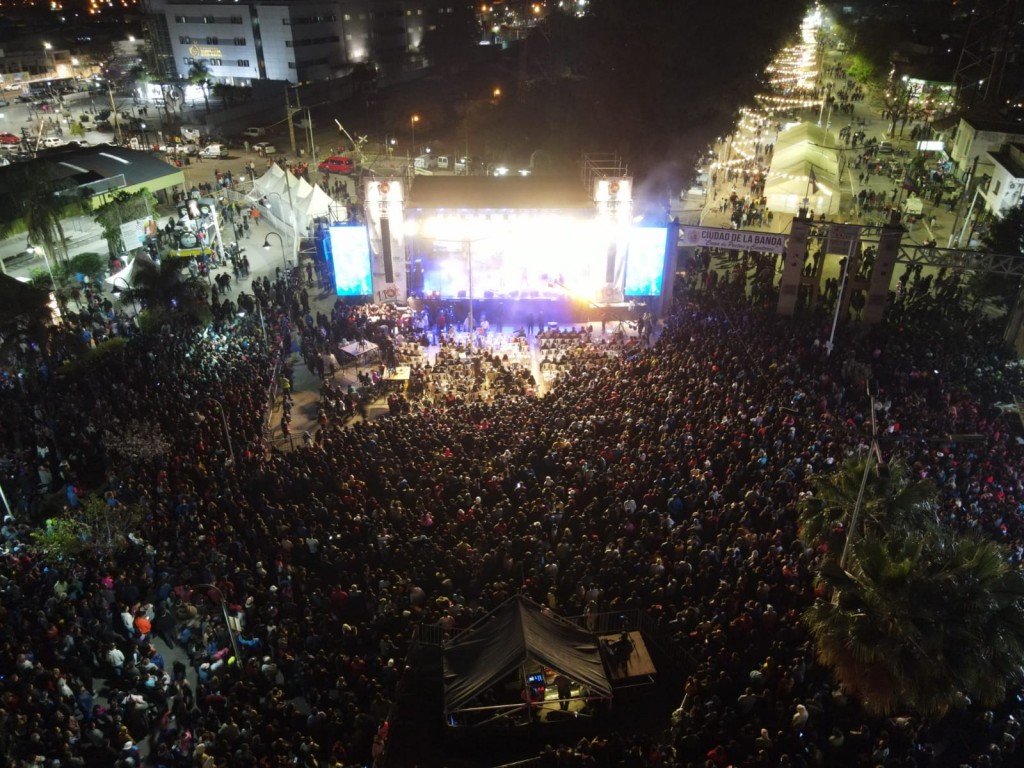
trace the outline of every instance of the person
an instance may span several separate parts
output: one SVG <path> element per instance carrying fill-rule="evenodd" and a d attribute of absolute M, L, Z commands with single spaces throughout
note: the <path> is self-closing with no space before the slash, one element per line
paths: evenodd
<path fill-rule="evenodd" d="M 563 674 L 559 673 L 555 678 L 555 682 L 559 700 L 559 709 L 566 712 L 569 708 L 570 699 L 572 695 L 570 679 Z"/>

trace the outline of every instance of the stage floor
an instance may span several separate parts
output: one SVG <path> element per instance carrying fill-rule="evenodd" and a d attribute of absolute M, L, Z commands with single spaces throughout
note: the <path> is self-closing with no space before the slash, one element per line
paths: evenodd
<path fill-rule="evenodd" d="M 657 673 L 645 643 L 639 631 L 631 631 L 627 634 L 632 645 L 632 650 L 625 664 L 615 664 L 607 650 L 607 644 L 614 644 L 620 640 L 621 634 L 600 635 L 599 641 L 612 684 L 622 683 L 640 678 L 649 677 Z"/>

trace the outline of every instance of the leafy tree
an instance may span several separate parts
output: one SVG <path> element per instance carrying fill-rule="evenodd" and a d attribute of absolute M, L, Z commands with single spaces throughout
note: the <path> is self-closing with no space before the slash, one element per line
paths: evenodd
<path fill-rule="evenodd" d="M 206 111 L 209 114 L 210 108 L 208 98 L 208 90 L 211 86 L 210 75 L 210 70 L 207 62 L 202 59 L 197 59 L 192 63 L 188 72 L 187 78 L 189 82 L 200 86 L 204 99 Z"/>
<path fill-rule="evenodd" d="M 33 538 L 43 557 L 52 561 L 71 559 L 87 554 L 106 556 L 129 545 L 128 534 L 143 521 L 144 514 L 141 507 L 109 501 L 95 493 L 81 500 L 78 506 L 48 520 L 44 529 L 33 534 Z"/>
<path fill-rule="evenodd" d="M 801 535 L 808 544 L 816 547 L 826 543 L 837 557 L 849 532 L 850 519 L 865 475 L 865 465 L 870 461 L 857 530 L 852 532 L 852 536 L 910 535 L 934 524 L 938 490 L 931 480 L 914 480 L 905 464 L 892 462 L 880 467 L 873 457 L 848 459 L 836 473 L 815 478 L 812 493 L 801 502 L 798 519 Z"/>
<path fill-rule="evenodd" d="M 147 188 L 133 193 L 116 193 L 105 203 L 94 210 L 95 220 L 102 228 L 111 256 L 127 251 L 121 232 L 121 224 L 148 217 L 157 205 L 157 200 Z"/>
<path fill-rule="evenodd" d="M 992 222 L 982 242 L 988 252 L 1024 258 L 1024 202 L 1006 211 L 1001 219 L 997 219 Z M 972 294 L 980 300 L 988 300 L 1004 310 L 1013 304 L 1019 287 L 1014 281 L 1008 280 L 1003 275 L 975 271 L 969 279 L 969 288 Z"/>
<path fill-rule="evenodd" d="M 1001 546 L 975 536 L 960 537 L 934 527 L 921 536 L 866 537 L 855 542 L 848 570 L 842 570 L 834 560 L 826 561 L 819 574 L 832 593 L 833 600 L 818 599 L 803 615 L 814 641 L 818 660 L 831 668 L 842 688 L 859 697 L 865 710 L 874 715 L 914 712 L 927 716 L 941 716 L 963 696 L 986 707 L 1001 703 L 1009 687 L 1024 679 L 1024 576 L 1010 564 Z"/>
<path fill-rule="evenodd" d="M 879 69 L 875 62 L 868 57 L 861 53 L 856 53 L 852 55 L 850 64 L 847 69 L 848 75 L 859 83 L 867 85 L 877 85 L 880 77 Z"/>
<path fill-rule="evenodd" d="M 206 323 L 210 318 L 207 287 L 198 278 L 186 277 L 184 271 L 186 259 L 168 257 L 161 260 L 159 265 L 147 259 L 137 258 L 133 269 L 131 289 L 124 292 L 126 299 L 138 301 L 146 308 L 145 314 L 149 315 L 147 322 L 158 323 L 175 318 L 181 318 L 193 323 Z"/>
<path fill-rule="evenodd" d="M 69 274 L 80 274 L 85 275 L 94 280 L 101 278 L 106 270 L 106 259 L 99 253 L 86 253 L 78 254 L 70 259 L 67 267 Z"/>
<path fill-rule="evenodd" d="M 50 163 L 38 163 L 20 164 L 7 169 L 6 184 L 0 192 L 0 238 L 5 238 L 17 229 L 19 222 L 24 226 L 29 242 L 38 247 L 42 247 L 50 257 L 67 261 L 66 237 L 61 221 L 67 213 L 79 213 L 82 207 L 80 196 L 70 194 L 71 184 L 58 176 Z"/>

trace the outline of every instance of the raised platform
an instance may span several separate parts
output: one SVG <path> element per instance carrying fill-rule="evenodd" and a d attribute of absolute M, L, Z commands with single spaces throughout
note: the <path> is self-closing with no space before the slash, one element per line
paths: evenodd
<path fill-rule="evenodd" d="M 610 680 L 615 685 L 624 685 L 645 684 L 653 681 L 653 677 L 657 671 L 648 651 L 646 644 L 640 632 L 635 630 L 626 633 L 598 635 L 599 645 Z"/>

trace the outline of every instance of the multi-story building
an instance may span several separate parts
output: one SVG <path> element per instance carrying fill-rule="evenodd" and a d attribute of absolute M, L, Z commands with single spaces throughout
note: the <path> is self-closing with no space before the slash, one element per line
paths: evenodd
<path fill-rule="evenodd" d="M 298 83 L 343 77 L 357 64 L 373 64 L 383 77 L 399 78 L 426 65 L 420 47 L 425 35 L 454 11 L 453 5 L 466 0 L 252 0 L 231 3 L 199 0 L 149 0 L 150 32 L 160 74 L 170 77 L 187 75 L 194 61 L 202 60 L 214 81 L 243 86 L 258 78 Z"/>
<path fill-rule="evenodd" d="M 992 176 L 994 166 L 990 153 L 997 152 L 1008 143 L 1024 141 L 1024 125 L 1018 123 L 980 119 L 969 116 L 962 116 L 949 154 L 958 169 L 962 181 L 971 182 L 984 176 Z"/>
<path fill-rule="evenodd" d="M 1024 201 L 1024 143 L 1009 143 L 998 151 L 988 151 L 988 157 L 993 167 L 991 179 L 983 194 L 986 209 L 999 218 L 1003 217 L 1007 210 L 1019 205 Z"/>

